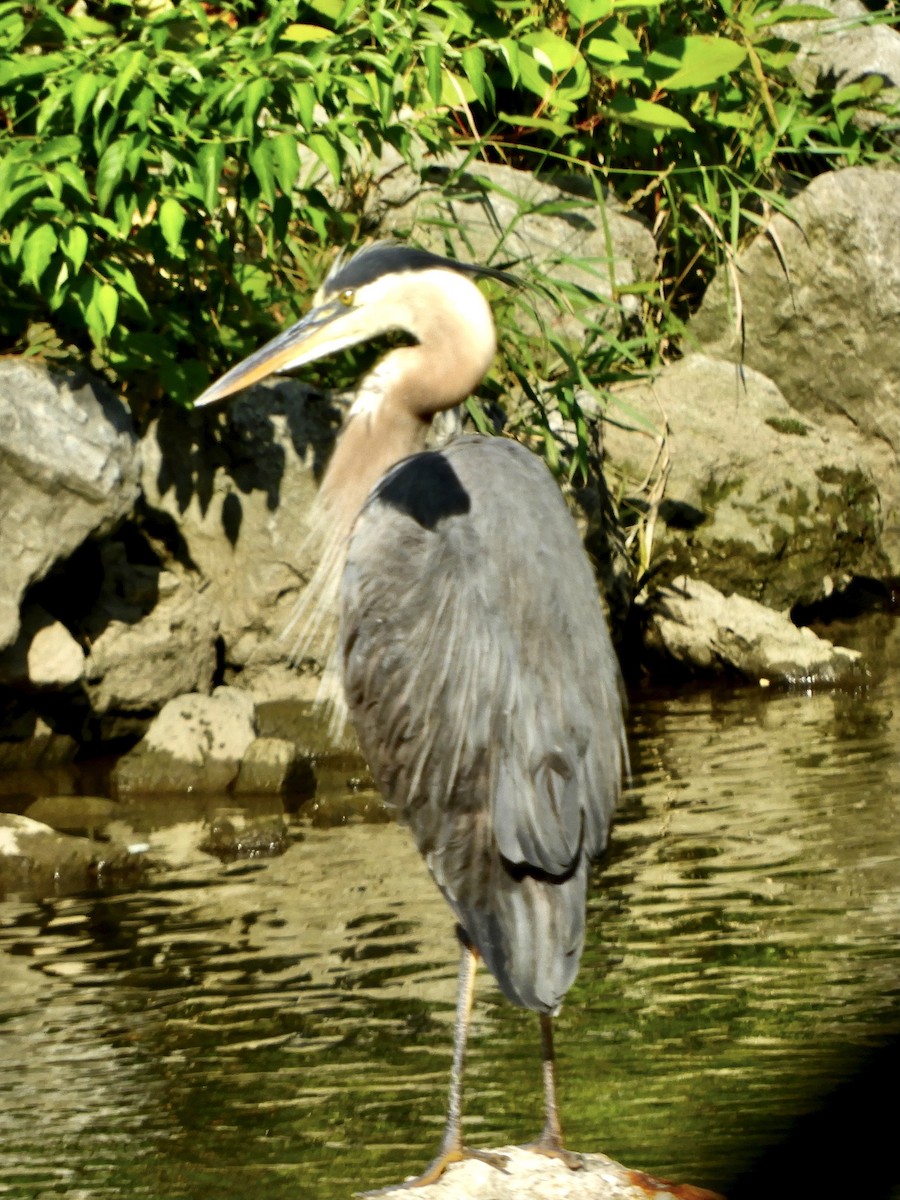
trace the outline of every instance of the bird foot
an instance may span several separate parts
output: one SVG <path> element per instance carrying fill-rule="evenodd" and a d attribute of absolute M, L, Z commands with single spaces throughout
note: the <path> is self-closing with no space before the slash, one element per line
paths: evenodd
<path fill-rule="evenodd" d="M 507 1156 L 460 1145 L 447 1150 L 442 1150 L 426 1167 L 422 1173 L 401 1183 L 370 1191 L 354 1194 L 365 1199 L 391 1193 L 395 1191 L 411 1189 L 427 1186 L 438 1181 L 450 1165 L 469 1159 L 481 1161 L 506 1174 Z"/>
<path fill-rule="evenodd" d="M 560 1161 L 572 1171 L 584 1169 L 585 1164 L 582 1155 L 566 1150 L 558 1139 L 544 1133 L 534 1141 L 521 1145 L 521 1149 Z"/>

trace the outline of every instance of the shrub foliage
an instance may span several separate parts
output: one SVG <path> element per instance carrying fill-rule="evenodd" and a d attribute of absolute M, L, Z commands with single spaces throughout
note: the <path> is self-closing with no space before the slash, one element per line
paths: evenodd
<path fill-rule="evenodd" d="M 778 20 L 817 20 L 823 12 L 807 3 L 778 8 L 774 0 L 688 0 L 678 5 L 652 0 L 417 0 L 332 0 L 200 3 L 196 0 L 60 4 L 0 2 L 0 347 L 91 362 L 138 406 L 167 395 L 186 403 L 215 374 L 301 310 L 334 247 L 359 239 L 358 199 L 368 166 L 390 144 L 411 164 L 454 145 L 520 166 L 580 170 L 649 220 L 660 244 L 661 277 L 648 283 L 643 325 L 628 354 L 633 363 L 653 361 L 712 271 L 800 178 L 822 169 L 889 154 L 890 122 L 878 129 L 854 121 L 858 109 L 880 104 L 878 78 L 827 95 L 804 91 L 788 70 L 795 49 L 774 32 Z M 609 356 L 586 330 L 586 346 L 597 345 L 596 371 L 609 370 Z M 591 374 L 591 362 L 559 362 L 559 370 Z"/>

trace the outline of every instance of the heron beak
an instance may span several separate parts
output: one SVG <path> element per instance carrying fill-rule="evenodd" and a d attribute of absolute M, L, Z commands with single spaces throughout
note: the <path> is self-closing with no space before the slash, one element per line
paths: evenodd
<path fill-rule="evenodd" d="M 239 363 L 204 391 L 194 402 L 195 407 L 217 402 L 273 374 L 281 374 L 359 343 L 372 336 L 372 328 L 366 328 L 361 310 L 346 307 L 338 300 L 331 300 L 317 306 L 300 321 Z"/>

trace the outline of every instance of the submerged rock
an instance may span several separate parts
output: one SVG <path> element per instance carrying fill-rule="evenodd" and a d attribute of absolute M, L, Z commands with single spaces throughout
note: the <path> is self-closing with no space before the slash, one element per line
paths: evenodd
<path fill-rule="evenodd" d="M 212 820 L 206 833 L 199 845 L 201 850 L 227 864 L 239 860 L 277 857 L 285 853 L 291 844 L 291 838 L 282 815 L 278 814 L 265 816 L 236 810 L 221 812 Z"/>
<path fill-rule="evenodd" d="M 690 673 L 705 674 L 733 673 L 764 683 L 811 686 L 833 684 L 860 674 L 860 653 L 836 646 L 807 629 L 796 628 L 788 617 L 740 595 L 726 596 L 705 582 L 683 577 L 655 593 L 648 606 L 647 649 L 653 654 L 669 660 Z"/>
<path fill-rule="evenodd" d="M 315 781 L 309 761 L 301 756 L 296 745 L 286 738 L 266 737 L 257 737 L 249 746 L 243 758 L 235 785 L 235 794 L 283 794 L 287 792 L 309 796 L 315 791 Z"/>
<path fill-rule="evenodd" d="M 50 826 L 56 831 L 90 836 L 104 829 L 118 815 L 118 807 L 112 800 L 97 796 L 67 795 L 50 795 L 38 797 L 26 810 L 25 816 Z"/>
<path fill-rule="evenodd" d="M 68 892 L 74 892 L 125 880 L 133 884 L 142 878 L 148 866 L 145 856 L 125 847 L 61 833 L 41 822 L 15 814 L 0 814 L 0 894 L 24 892 L 33 896 L 47 896 Z"/>
<path fill-rule="evenodd" d="M 513 1146 L 490 1152 L 503 1155 L 506 1160 L 503 1170 L 472 1158 L 450 1166 L 436 1183 L 416 1189 L 414 1195 L 422 1200 L 722 1200 L 717 1193 L 691 1185 L 670 1183 L 626 1167 L 602 1154 L 584 1154 L 582 1170 L 572 1170 L 560 1161 L 533 1153 L 521 1147 Z M 411 1193 L 399 1187 L 379 1193 L 400 1200 L 407 1200 Z"/>

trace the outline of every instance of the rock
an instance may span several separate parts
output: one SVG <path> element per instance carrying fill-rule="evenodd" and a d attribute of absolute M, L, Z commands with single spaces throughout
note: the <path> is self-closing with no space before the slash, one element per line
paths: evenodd
<path fill-rule="evenodd" d="M 114 788 L 120 796 L 136 793 L 218 792 L 226 790 L 236 779 L 241 761 L 256 736 L 254 702 L 248 694 L 235 688 L 219 687 L 212 695 L 190 694 L 169 701 L 152 723 L 142 741 L 118 761 L 113 773 Z"/>
<path fill-rule="evenodd" d="M 28 679 L 34 687 L 63 688 L 78 682 L 84 674 L 84 654 L 80 646 L 65 627 L 57 620 L 37 630 L 28 649 L 27 659 Z"/>
<path fill-rule="evenodd" d="M 55 619 L 39 605 L 30 605 L 22 613 L 19 633 L 15 642 L 0 653 L 0 682 L 8 686 L 25 684 L 35 689 L 60 690 L 79 682 L 83 678 L 85 657 L 83 649 L 64 625 Z"/>
<path fill-rule="evenodd" d="M 292 640 L 283 636 L 303 588 L 316 563 L 307 537 L 306 516 L 317 492 L 316 476 L 320 474 L 338 423 L 336 411 L 302 385 L 290 381 L 257 386 L 218 413 L 208 410 L 191 415 L 172 409 L 151 424 L 142 442 L 145 529 L 156 538 L 162 558 L 176 559 L 195 572 L 209 618 L 216 623 L 221 642 L 225 683 L 240 677 L 240 686 L 267 695 L 315 694 L 317 679 L 305 677 L 290 666 Z"/>
<path fill-rule="evenodd" d="M 71 762 L 79 749 L 76 740 L 69 734 L 55 730 L 41 717 L 30 711 L 19 714 L 14 723 L 4 722 L 3 737 L 0 741 L 0 771 L 19 771 L 24 769 L 47 768 Z"/>
<path fill-rule="evenodd" d="M 646 648 L 654 655 L 668 659 L 691 674 L 736 674 L 764 683 L 807 686 L 828 685 L 863 676 L 859 652 L 834 646 L 808 629 L 798 629 L 789 618 L 740 595 L 725 596 L 705 582 L 683 577 L 654 594 L 649 604 Z"/>
<path fill-rule="evenodd" d="M 103 588 L 84 622 L 84 635 L 91 649 L 84 666 L 86 694 L 95 723 L 107 739 L 145 728 L 148 720 L 169 700 L 185 693 L 209 691 L 216 669 L 217 620 L 203 596 L 198 578 L 174 562 L 171 570 L 121 560 L 121 547 L 111 543 L 103 547 Z"/>
<path fill-rule="evenodd" d="M 633 295 L 617 300 L 620 288 L 655 277 L 656 245 L 652 234 L 641 222 L 624 212 L 612 195 L 584 194 L 582 182 L 566 176 L 546 182 L 527 172 L 500 165 L 468 161 L 461 154 L 430 163 L 421 176 L 391 150 L 376 167 L 366 201 L 368 214 L 381 233 L 413 238 L 427 248 L 478 263 L 491 264 L 520 260 L 555 282 L 573 285 L 594 298 L 592 317 L 608 327 L 618 325 L 623 311 L 639 311 L 639 299 Z M 532 297 L 548 327 L 581 339 L 584 326 L 560 313 L 555 304 L 546 305 L 537 292 Z"/>
<path fill-rule="evenodd" d="M 503 1170 L 472 1158 L 450 1166 L 436 1183 L 415 1189 L 415 1196 L 424 1200 L 677 1200 L 723 1200 L 713 1192 L 685 1184 L 673 1184 L 627 1168 L 602 1154 L 581 1154 L 584 1165 L 582 1170 L 572 1170 L 560 1161 L 530 1152 L 521 1147 L 513 1146 L 490 1152 L 503 1155 L 506 1160 Z M 398 1188 L 385 1189 L 382 1194 L 386 1199 L 407 1200 L 411 1192 Z"/>
<path fill-rule="evenodd" d="M 900 569 L 900 375 L 898 368 L 900 319 L 900 170 L 857 167 L 818 176 L 791 204 L 791 217 L 774 215 L 768 232 L 761 233 L 737 258 L 745 338 L 735 328 L 736 301 L 728 272 L 719 271 L 689 329 L 706 354 L 747 365 L 773 379 L 789 404 L 818 429 L 842 431 L 851 426 L 867 436 L 867 467 L 877 483 L 884 512 L 884 542 L 895 573 Z"/>
<path fill-rule="evenodd" d="M 60 560 L 66 558 L 90 536 L 108 531 L 130 510 L 138 494 L 139 463 L 134 432 L 125 406 L 99 383 L 81 375 L 59 376 L 28 360 L 0 360 L 0 493 L 3 497 L 3 519 L 0 525 L 0 651 L 14 642 L 19 632 L 19 605 L 26 590 Z"/>
<path fill-rule="evenodd" d="M 855 575 L 885 576 L 890 570 L 890 558 L 882 525 L 878 490 L 853 429 L 823 428 L 790 407 L 772 380 L 749 367 L 739 374 L 734 365 L 696 353 L 663 369 L 650 384 L 619 389 L 616 394 L 628 411 L 611 406 L 608 416 L 667 431 L 664 448 L 669 470 L 655 522 L 650 563 L 656 582 L 687 574 L 700 577 L 724 591 L 736 591 L 779 610 L 822 597 L 836 581 Z M 621 482 L 625 505 L 642 505 L 639 486 L 659 469 L 660 440 L 643 429 L 626 430 L 607 420 L 602 433 L 608 468 Z"/>
<path fill-rule="evenodd" d="M 96 842 L 90 839 L 58 833 L 50 827 L 28 817 L 11 814 L 0 814 L 0 897 L 10 892 L 24 892 L 32 896 L 48 896 L 126 880 L 132 885 L 143 877 L 147 864 L 142 855 L 130 853 L 127 849 Z"/>
<path fill-rule="evenodd" d="M 52 827 L 55 831 L 91 836 L 104 830 L 111 820 L 118 814 L 119 808 L 113 801 L 103 797 L 74 795 L 41 796 L 27 808 L 24 816 Z"/>
<path fill-rule="evenodd" d="M 218 858 L 225 863 L 249 859 L 277 857 L 285 853 L 292 843 L 282 814 L 264 817 L 239 811 L 218 814 L 211 824 L 199 847 L 204 852 Z"/>
<path fill-rule="evenodd" d="M 866 6 L 858 0 L 817 0 L 817 6 L 834 14 L 832 19 L 787 22 L 776 26 L 777 34 L 798 43 L 800 50 L 791 68 L 803 82 L 812 88 L 830 86 L 836 90 L 874 74 L 882 76 L 890 87 L 900 88 L 900 33 L 885 22 L 873 22 Z"/>
<path fill-rule="evenodd" d="M 234 790 L 236 794 L 273 794 L 280 795 L 286 792 L 301 793 L 304 797 L 314 794 L 315 784 L 309 760 L 301 757 L 294 743 L 286 739 L 273 737 L 257 737 L 249 746 L 243 758 Z"/>

